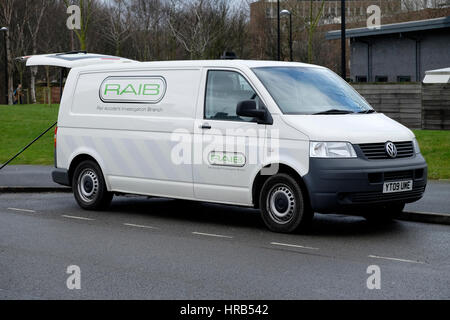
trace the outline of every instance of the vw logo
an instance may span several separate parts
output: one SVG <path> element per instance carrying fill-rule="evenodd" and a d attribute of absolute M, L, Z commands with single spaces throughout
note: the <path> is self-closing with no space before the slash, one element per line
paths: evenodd
<path fill-rule="evenodd" d="M 397 156 L 397 149 L 394 143 L 392 142 L 387 142 L 385 145 L 385 149 L 387 154 L 392 158 L 396 158 Z"/>

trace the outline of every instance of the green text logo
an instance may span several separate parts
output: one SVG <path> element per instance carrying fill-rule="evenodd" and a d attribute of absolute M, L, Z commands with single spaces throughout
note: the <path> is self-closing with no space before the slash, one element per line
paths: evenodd
<path fill-rule="evenodd" d="M 246 163 L 246 159 L 244 155 L 239 153 L 214 152 L 209 153 L 209 161 L 211 165 L 224 166 L 243 167 Z"/>
<path fill-rule="evenodd" d="M 100 96 L 103 102 L 125 102 L 148 103 L 159 103 L 163 98 L 166 91 L 166 81 L 161 77 L 129 77 L 131 78 L 123 77 L 108 77 L 102 84 L 100 90 Z"/>

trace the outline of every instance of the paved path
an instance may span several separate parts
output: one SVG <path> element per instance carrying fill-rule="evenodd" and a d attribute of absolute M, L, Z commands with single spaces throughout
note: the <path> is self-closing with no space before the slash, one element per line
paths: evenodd
<path fill-rule="evenodd" d="M 54 167 L 50 166 L 38 166 L 26 165 L 16 166 L 6 166 L 4 169 L 0 170 L 0 187 L 57 187 L 60 186 L 52 181 L 51 173 Z"/>

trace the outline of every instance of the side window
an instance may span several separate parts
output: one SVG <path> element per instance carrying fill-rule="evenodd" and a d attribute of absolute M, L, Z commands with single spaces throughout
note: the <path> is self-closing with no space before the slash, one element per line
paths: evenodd
<path fill-rule="evenodd" d="M 261 105 L 261 104 L 257 95 L 245 78 L 237 72 L 227 71 L 209 71 L 208 74 L 205 104 L 205 119 L 216 120 L 241 121 L 249 122 L 253 120 L 252 118 L 240 117 L 236 115 L 236 108 L 238 103 L 245 100 L 257 100 L 257 105 Z"/>

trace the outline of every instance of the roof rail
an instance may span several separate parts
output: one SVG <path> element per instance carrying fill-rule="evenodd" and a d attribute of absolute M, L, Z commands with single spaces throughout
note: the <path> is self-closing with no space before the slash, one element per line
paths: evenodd
<path fill-rule="evenodd" d="M 81 54 L 79 53 L 87 54 L 87 51 L 83 50 L 78 50 L 80 51 L 74 50 L 76 51 L 71 51 L 63 53 L 56 54 L 59 55 L 74 54 Z"/>
<path fill-rule="evenodd" d="M 230 51 L 224 51 L 220 59 L 227 60 L 231 60 L 238 59 L 237 55 L 234 52 Z"/>

